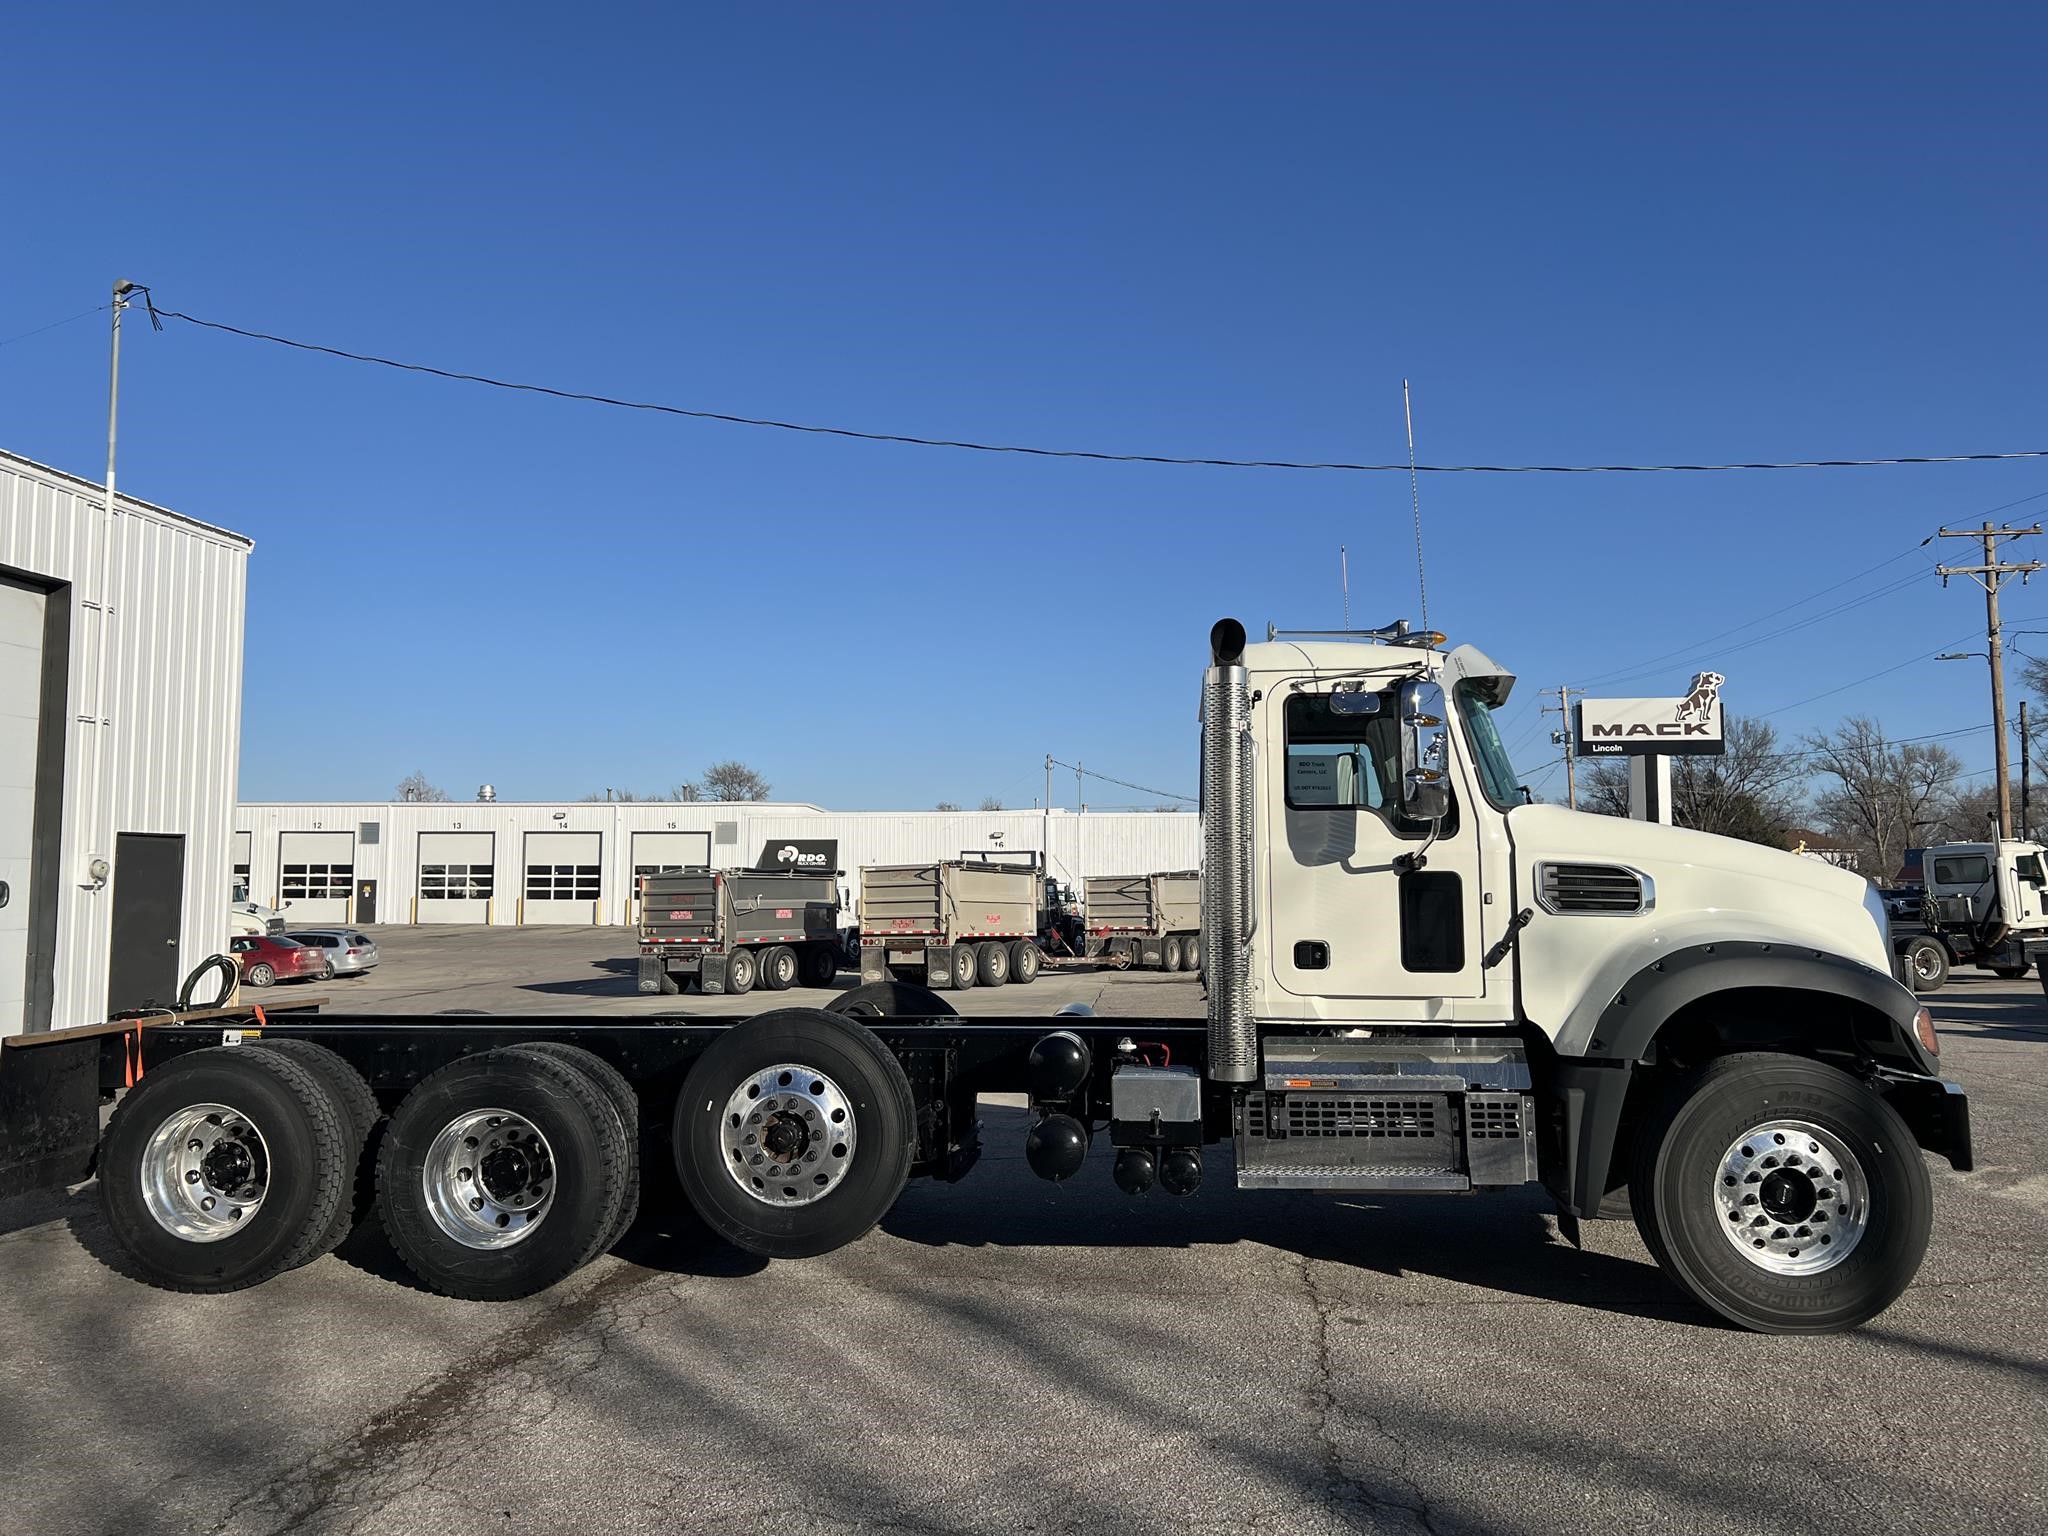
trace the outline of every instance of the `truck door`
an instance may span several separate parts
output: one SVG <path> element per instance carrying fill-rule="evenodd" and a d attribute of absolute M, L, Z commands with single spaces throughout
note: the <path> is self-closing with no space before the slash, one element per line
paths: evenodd
<path fill-rule="evenodd" d="M 1452 811 L 1428 843 L 1429 826 L 1400 814 L 1401 725 L 1396 685 L 1336 696 L 1328 684 L 1302 679 L 1271 689 L 1259 773 L 1269 896 L 1258 917 L 1279 986 L 1298 996 L 1345 1000 L 1338 1016 L 1417 1019 L 1436 1016 L 1438 999 L 1480 998 L 1486 987 L 1478 913 L 1484 887 L 1478 826 L 1462 780 L 1454 773 Z M 1396 868 L 1400 856 L 1421 854 L 1425 866 L 1416 872 Z"/>

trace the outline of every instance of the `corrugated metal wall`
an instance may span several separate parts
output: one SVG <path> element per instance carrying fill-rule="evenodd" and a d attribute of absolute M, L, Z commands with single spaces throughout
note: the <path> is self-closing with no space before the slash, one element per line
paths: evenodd
<path fill-rule="evenodd" d="M 527 832 L 573 831 L 599 834 L 604 885 L 589 919 L 593 924 L 630 924 L 633 832 L 692 831 L 710 836 L 713 863 L 720 867 L 751 867 L 768 840 L 835 838 L 848 901 L 855 895 L 859 867 L 957 857 L 967 850 L 1044 850 L 1049 840 L 1051 873 L 1076 884 L 1088 874 L 1129 874 L 1192 869 L 1199 863 L 1199 822 L 1194 812 L 1051 813 L 833 812 L 802 805 L 633 802 L 553 804 L 449 802 L 445 803 L 251 804 L 237 807 L 234 828 L 251 833 L 251 895 L 256 901 L 276 906 L 281 896 L 280 843 L 287 831 L 355 832 L 355 881 L 376 880 L 379 922 L 437 921 L 431 897 L 422 913 L 418 883 L 422 832 L 490 832 L 494 843 L 494 891 L 488 921 L 501 927 L 518 923 Z"/>
<path fill-rule="evenodd" d="M 125 496 L 119 498 L 112 566 L 116 589 L 104 711 L 96 711 L 93 696 L 101 631 L 98 601 L 102 544 L 102 492 L 91 482 L 0 452 L 0 564 L 45 580 L 69 583 L 70 647 L 68 706 L 58 724 L 67 732 L 54 1028 L 96 1021 L 104 1015 L 112 889 L 83 890 L 87 863 L 95 856 L 111 859 L 118 832 L 177 833 L 186 840 L 179 954 L 182 970 L 225 947 L 232 822 L 237 780 L 248 539 Z M 89 801 L 96 733 L 103 731 L 108 749 L 101 773 L 98 817 Z M 109 725 L 79 719 L 98 712 Z"/>

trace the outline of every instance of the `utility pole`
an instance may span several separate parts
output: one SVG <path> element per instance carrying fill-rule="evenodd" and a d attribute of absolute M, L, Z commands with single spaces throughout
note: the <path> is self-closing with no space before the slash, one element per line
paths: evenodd
<path fill-rule="evenodd" d="M 1551 741 L 1563 749 L 1568 791 L 1568 804 L 1576 811 L 1575 757 L 1571 715 L 1571 698 L 1575 693 L 1583 697 L 1584 690 L 1574 689 L 1565 684 L 1555 689 L 1539 690 L 1543 695 L 1557 695 L 1561 702 L 1556 706 L 1542 705 L 1542 714 L 1558 713 L 1562 718 L 1562 728 L 1551 732 Z"/>
<path fill-rule="evenodd" d="M 2020 761 L 2020 788 L 2021 798 L 2019 820 L 2019 838 L 2023 841 L 2030 839 L 2030 747 L 2028 729 L 2027 702 L 2024 698 L 2019 707 Z"/>
<path fill-rule="evenodd" d="M 2024 585 L 2031 574 L 2044 568 L 2042 562 L 2009 562 L 1998 559 L 1998 545 L 2005 540 L 2042 534 L 2042 525 L 2037 523 L 2029 527 L 1997 526 L 1986 520 L 1979 529 L 1938 529 L 1939 537 L 1982 539 L 1983 564 L 1972 566 L 1937 566 L 1945 587 L 1950 576 L 1967 574 L 1983 586 L 1986 596 L 1987 652 L 1991 678 L 1997 800 L 1998 838 L 2012 837 L 2013 821 L 2009 777 L 2001 635 L 1998 595 L 2004 577 L 2019 574 Z"/>

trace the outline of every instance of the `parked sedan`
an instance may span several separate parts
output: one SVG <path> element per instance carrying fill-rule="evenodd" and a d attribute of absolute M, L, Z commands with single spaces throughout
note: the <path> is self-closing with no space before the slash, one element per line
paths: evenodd
<path fill-rule="evenodd" d="M 293 929 L 287 936 L 304 946 L 322 951 L 329 961 L 335 976 L 361 975 L 378 965 L 380 956 L 376 944 L 369 936 L 353 929 Z"/>
<path fill-rule="evenodd" d="M 280 980 L 324 980 L 333 977 L 333 968 L 322 949 L 308 947 L 282 935 L 235 935 L 230 938 L 230 949 L 240 966 L 243 983 L 253 987 L 267 987 Z"/>

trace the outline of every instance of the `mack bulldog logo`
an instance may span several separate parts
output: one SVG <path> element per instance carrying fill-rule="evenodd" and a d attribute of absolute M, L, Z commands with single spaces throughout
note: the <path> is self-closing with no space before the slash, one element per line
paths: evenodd
<path fill-rule="evenodd" d="M 1680 703 L 1674 715 L 1679 724 L 1704 724 L 1710 720 L 1721 687 L 1725 682 L 1724 676 L 1716 672 L 1702 671 L 1695 675 L 1688 695 Z"/>

